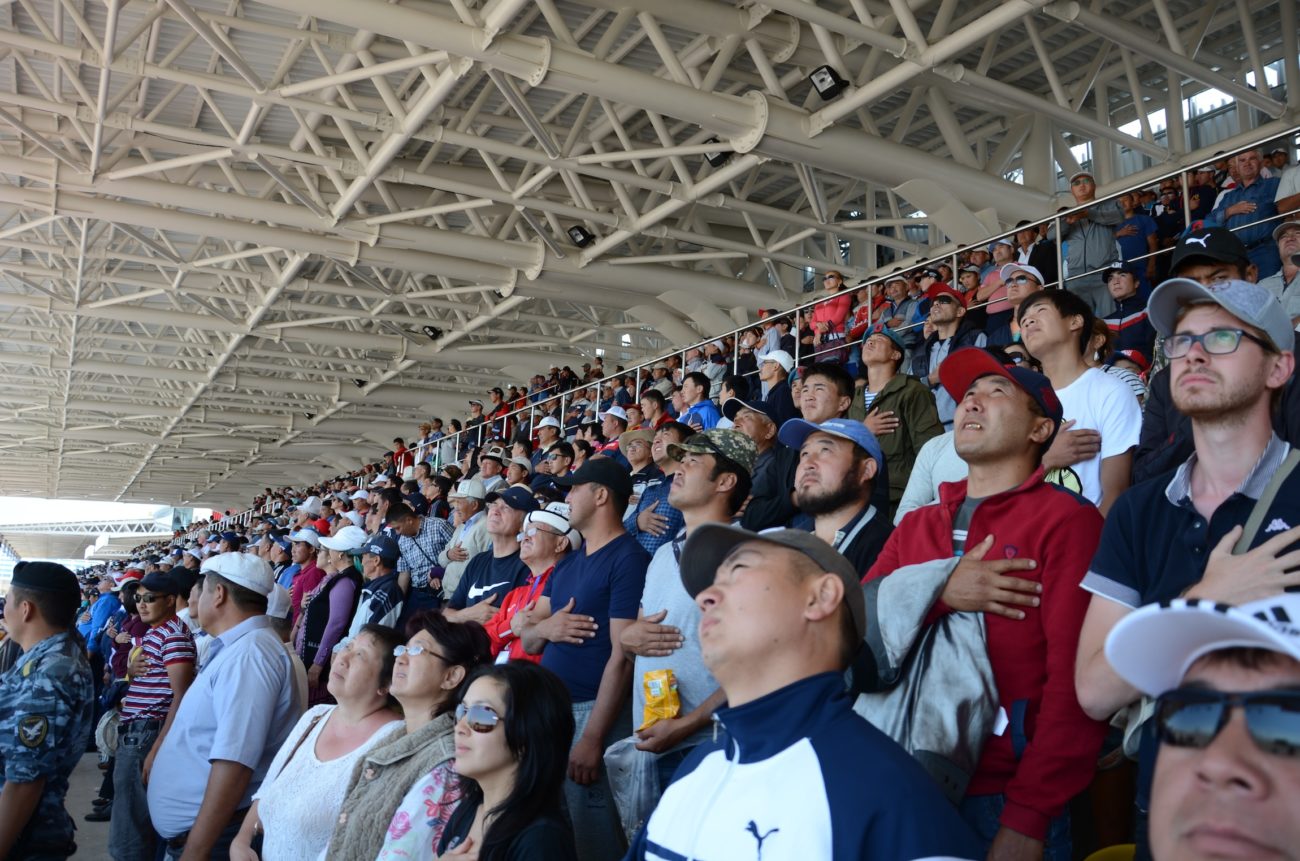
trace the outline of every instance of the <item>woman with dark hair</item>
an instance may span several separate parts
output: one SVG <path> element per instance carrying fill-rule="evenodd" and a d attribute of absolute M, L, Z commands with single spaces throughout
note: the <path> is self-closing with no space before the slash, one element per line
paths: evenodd
<path fill-rule="evenodd" d="M 370 751 L 355 765 L 347 794 L 334 828 L 326 858 L 347 861 L 358 859 L 430 859 L 461 793 L 452 761 L 454 754 L 454 709 L 467 678 L 475 669 L 491 661 L 489 636 L 479 623 L 452 623 L 439 613 L 417 615 L 407 627 L 410 635 L 405 646 L 397 646 L 391 691 L 403 710 L 406 725 L 384 744 Z"/>
<path fill-rule="evenodd" d="M 575 456 L 572 469 L 575 471 L 584 464 L 593 453 L 594 449 L 589 440 L 582 438 L 578 438 L 573 444 Z"/>
<path fill-rule="evenodd" d="M 444 832 L 437 851 L 451 857 L 464 854 L 488 861 L 574 861 L 576 854 L 571 827 L 562 806 L 563 787 L 574 728 L 570 697 L 564 684 L 552 671 L 527 662 L 513 661 L 480 670 L 469 684 L 456 711 L 456 769 L 461 778 L 463 798 Z"/>
<path fill-rule="evenodd" d="M 230 850 L 233 861 L 254 861 L 258 856 L 252 847 L 257 836 L 265 834 L 259 856 L 265 861 L 318 857 L 327 846 L 357 759 L 401 729 L 400 708 L 390 691 L 396 648 L 405 641 L 395 629 L 379 625 L 364 625 L 355 637 L 336 646 L 328 681 L 329 692 L 339 701 L 337 706 L 322 705 L 309 709 L 294 727 L 269 768 Z"/>

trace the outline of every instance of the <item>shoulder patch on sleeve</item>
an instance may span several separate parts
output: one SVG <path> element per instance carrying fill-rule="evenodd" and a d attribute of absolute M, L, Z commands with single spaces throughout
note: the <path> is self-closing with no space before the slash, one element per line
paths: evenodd
<path fill-rule="evenodd" d="M 49 722 L 46 715 L 26 715 L 18 721 L 17 729 L 19 741 L 26 747 L 32 749 L 39 747 L 46 738 L 49 727 Z"/>

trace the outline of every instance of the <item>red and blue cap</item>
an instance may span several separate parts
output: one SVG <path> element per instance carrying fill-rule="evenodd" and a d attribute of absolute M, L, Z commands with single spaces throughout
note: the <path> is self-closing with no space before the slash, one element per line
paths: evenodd
<path fill-rule="evenodd" d="M 1063 408 L 1048 378 L 1044 375 L 1024 367 L 1003 365 L 988 351 L 975 347 L 967 347 L 955 351 L 940 365 L 939 372 L 940 382 L 951 397 L 960 403 L 971 385 L 977 380 L 986 376 L 998 376 L 1010 381 L 1027 394 L 1038 406 L 1045 416 L 1054 422 L 1053 432 L 1046 444 L 1050 445 L 1063 421 Z"/>

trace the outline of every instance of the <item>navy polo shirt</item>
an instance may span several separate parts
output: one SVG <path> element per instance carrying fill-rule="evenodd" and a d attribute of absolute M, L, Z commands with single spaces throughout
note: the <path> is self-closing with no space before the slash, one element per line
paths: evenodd
<path fill-rule="evenodd" d="M 559 642 L 548 643 L 543 651 L 541 665 L 556 673 L 564 682 L 574 702 L 590 701 L 596 698 L 605 667 L 615 646 L 610 640 L 610 619 L 633 620 L 637 618 L 650 556 L 633 537 L 624 533 L 589 555 L 584 547 L 569 554 L 557 563 L 543 591 L 553 612 L 563 609 L 571 598 L 575 600 L 574 613 L 594 617 L 598 625 L 594 637 L 577 645 Z"/>
<path fill-rule="evenodd" d="M 1271 478 L 1291 449 L 1275 434 L 1241 487 L 1217 507 L 1208 522 L 1195 510 L 1190 498 L 1190 481 L 1196 454 L 1174 471 L 1137 484 L 1118 498 L 1108 515 L 1097 552 L 1081 586 L 1088 591 L 1131 608 L 1174 599 L 1201 580 L 1210 552 L 1234 526 L 1244 525 Z M 1255 547 L 1300 522 L 1300 468 L 1288 477 L 1274 499 L 1251 545 Z"/>

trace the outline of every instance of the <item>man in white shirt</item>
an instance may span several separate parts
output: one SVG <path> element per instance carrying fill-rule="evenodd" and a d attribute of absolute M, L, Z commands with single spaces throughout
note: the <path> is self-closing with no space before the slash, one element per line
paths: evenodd
<path fill-rule="evenodd" d="M 1033 356 L 1038 359 L 1063 407 L 1065 422 L 1042 462 L 1049 470 L 1047 479 L 1076 491 L 1097 505 L 1103 515 L 1130 484 L 1132 453 L 1138 443 L 1142 420 L 1140 406 L 1125 382 L 1088 365 L 1084 360 L 1095 317 L 1086 301 L 1065 290 L 1040 291 L 1025 298 L 1018 311 L 1022 341 Z"/>

